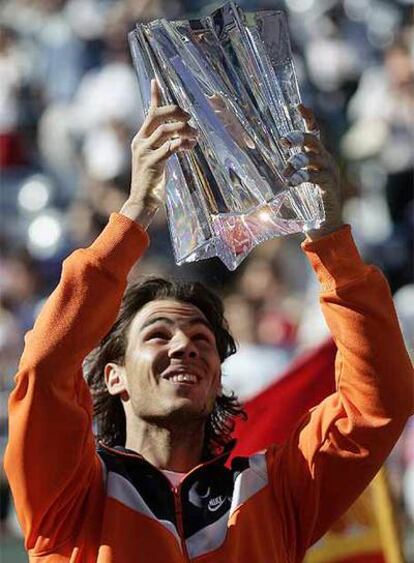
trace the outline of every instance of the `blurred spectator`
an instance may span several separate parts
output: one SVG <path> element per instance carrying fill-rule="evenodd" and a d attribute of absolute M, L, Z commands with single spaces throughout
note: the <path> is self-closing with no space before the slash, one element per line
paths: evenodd
<path fill-rule="evenodd" d="M 14 314 L 6 308 L 0 298 L 0 536 L 3 538 L 14 534 L 14 530 L 10 524 L 10 519 L 11 497 L 3 468 L 3 457 L 8 436 L 7 405 L 8 396 L 13 386 L 13 377 L 23 345 L 23 327 L 20 326 Z M 0 279 L 4 271 L 3 266 L 0 269 Z M 1 297 L 4 293 L 0 291 Z"/>
<path fill-rule="evenodd" d="M 34 262 L 29 253 L 24 248 L 23 250 L 12 251 L 8 255 L 0 257 L 0 303 L 13 317 L 17 321 L 19 330 L 23 332 L 28 330 L 32 327 L 34 319 L 34 312 L 39 296 L 39 276 Z"/>
<path fill-rule="evenodd" d="M 242 400 L 252 397 L 268 385 L 284 372 L 293 356 L 296 344 L 296 309 L 294 299 L 285 286 L 274 261 L 265 258 L 259 254 L 247 260 L 232 292 L 225 300 L 226 315 L 239 345 L 238 353 L 226 361 L 223 368 L 225 386 L 235 390 Z"/>
<path fill-rule="evenodd" d="M 0 25 L 0 170 L 24 164 L 26 160 L 24 145 L 24 140 L 20 133 L 20 107 L 19 102 L 21 95 L 21 91 L 27 79 L 28 67 L 23 50 L 19 44 L 15 33 L 10 29 Z"/>
<path fill-rule="evenodd" d="M 412 252 L 414 217 L 413 190 L 414 180 L 414 62 L 412 51 L 413 28 L 406 28 L 401 31 L 393 44 L 385 50 L 384 63 L 367 70 L 362 76 L 357 92 L 350 102 L 348 111 L 352 124 L 342 143 L 344 153 L 347 158 L 358 162 L 361 187 L 365 192 L 365 199 L 373 203 L 365 207 L 366 212 L 360 225 L 361 235 L 371 245 L 370 255 L 385 271 L 394 291 L 411 280 L 414 265 Z M 379 181 L 369 173 L 374 160 L 379 173 Z M 391 226 L 381 230 L 381 226 L 384 222 Z"/>

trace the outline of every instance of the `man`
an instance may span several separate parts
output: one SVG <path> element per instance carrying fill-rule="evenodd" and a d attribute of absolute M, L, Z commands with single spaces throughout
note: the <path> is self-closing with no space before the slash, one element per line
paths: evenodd
<path fill-rule="evenodd" d="M 130 194 L 120 213 L 114 213 L 105 229 L 89 248 L 76 251 L 64 262 L 61 281 L 29 333 L 10 402 L 10 439 L 6 454 L 6 467 L 28 551 L 33 561 L 58 562 L 179 563 L 191 560 L 207 563 L 300 562 L 308 548 L 359 495 L 383 463 L 413 410 L 412 367 L 405 351 L 387 283 L 375 268 L 364 265 L 352 240 L 349 227 L 342 225 L 338 200 L 338 182 L 332 160 L 314 133 L 292 135 L 284 142 L 303 145 L 302 156 L 293 160 L 286 173 L 293 185 L 307 177 L 321 186 L 327 219 L 321 229 L 309 232 L 303 247 L 320 281 L 322 309 L 338 347 L 336 392 L 307 414 L 285 445 L 272 447 L 247 459 L 235 459 L 231 469 L 224 467 L 231 446 L 229 414 L 241 414 L 237 403 L 220 392 L 220 365 L 235 346 L 227 328 L 219 300 L 196 285 L 179 285 L 156 279 L 127 291 L 116 323 L 128 272 L 149 243 L 145 230 L 163 198 L 165 162 L 176 151 L 193 147 L 197 134 L 188 124 L 189 116 L 175 106 L 160 106 L 159 88 L 153 83 L 151 111 L 132 144 L 132 178 Z M 90 361 L 88 378 L 93 392 L 99 433 L 104 440 L 96 452 L 92 426 L 92 400 L 82 373 L 83 359 L 99 344 Z M 316 129 L 311 113 L 302 109 L 310 130 Z"/>

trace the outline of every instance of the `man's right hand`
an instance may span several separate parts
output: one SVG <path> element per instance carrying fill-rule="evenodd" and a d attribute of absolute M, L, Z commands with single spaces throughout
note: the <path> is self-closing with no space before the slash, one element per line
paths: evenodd
<path fill-rule="evenodd" d="M 181 150 L 190 150 L 197 144 L 197 130 L 187 124 L 191 116 L 176 105 L 169 105 L 161 106 L 161 92 L 158 84 L 154 79 L 151 84 L 151 103 L 149 112 L 142 126 L 131 143 L 132 157 L 132 169 L 130 194 L 120 213 L 134 220 L 145 228 L 149 225 L 156 211 L 164 199 L 165 185 L 165 168 L 167 159 L 173 154 Z"/>

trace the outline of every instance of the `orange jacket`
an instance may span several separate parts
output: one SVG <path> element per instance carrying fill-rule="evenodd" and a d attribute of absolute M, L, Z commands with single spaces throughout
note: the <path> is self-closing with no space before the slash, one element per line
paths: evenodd
<path fill-rule="evenodd" d="M 232 470 L 224 467 L 222 457 L 192 470 L 174 491 L 163 475 L 138 455 L 123 449 L 96 448 L 92 428 L 92 406 L 89 390 L 82 375 L 82 362 L 112 326 L 117 314 L 129 270 L 147 247 L 148 237 L 136 224 L 120 214 L 113 214 L 106 228 L 89 248 L 77 250 L 64 261 L 61 281 L 40 313 L 33 330 L 29 332 L 10 401 L 10 437 L 4 460 L 31 562 L 182 563 L 191 560 L 207 563 L 301 562 L 306 550 L 359 495 L 385 460 L 413 409 L 413 371 L 402 341 L 387 282 L 377 269 L 362 263 L 347 226 L 319 241 L 302 243 L 321 284 L 321 306 L 338 348 L 336 368 L 337 390 L 304 417 L 285 445 L 273 447 L 250 458 L 235 458 Z"/>

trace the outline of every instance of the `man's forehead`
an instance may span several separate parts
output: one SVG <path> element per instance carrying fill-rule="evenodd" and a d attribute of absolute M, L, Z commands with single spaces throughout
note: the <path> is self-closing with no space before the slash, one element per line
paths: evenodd
<path fill-rule="evenodd" d="M 202 321 L 206 322 L 210 325 L 206 317 L 200 309 L 189 303 L 168 299 L 162 300 L 155 300 L 148 303 L 137 313 L 133 322 L 136 329 L 140 330 L 147 322 L 159 318 L 161 319 L 166 318 L 177 324 L 192 322 L 192 323 L 198 319 L 202 322 Z"/>

